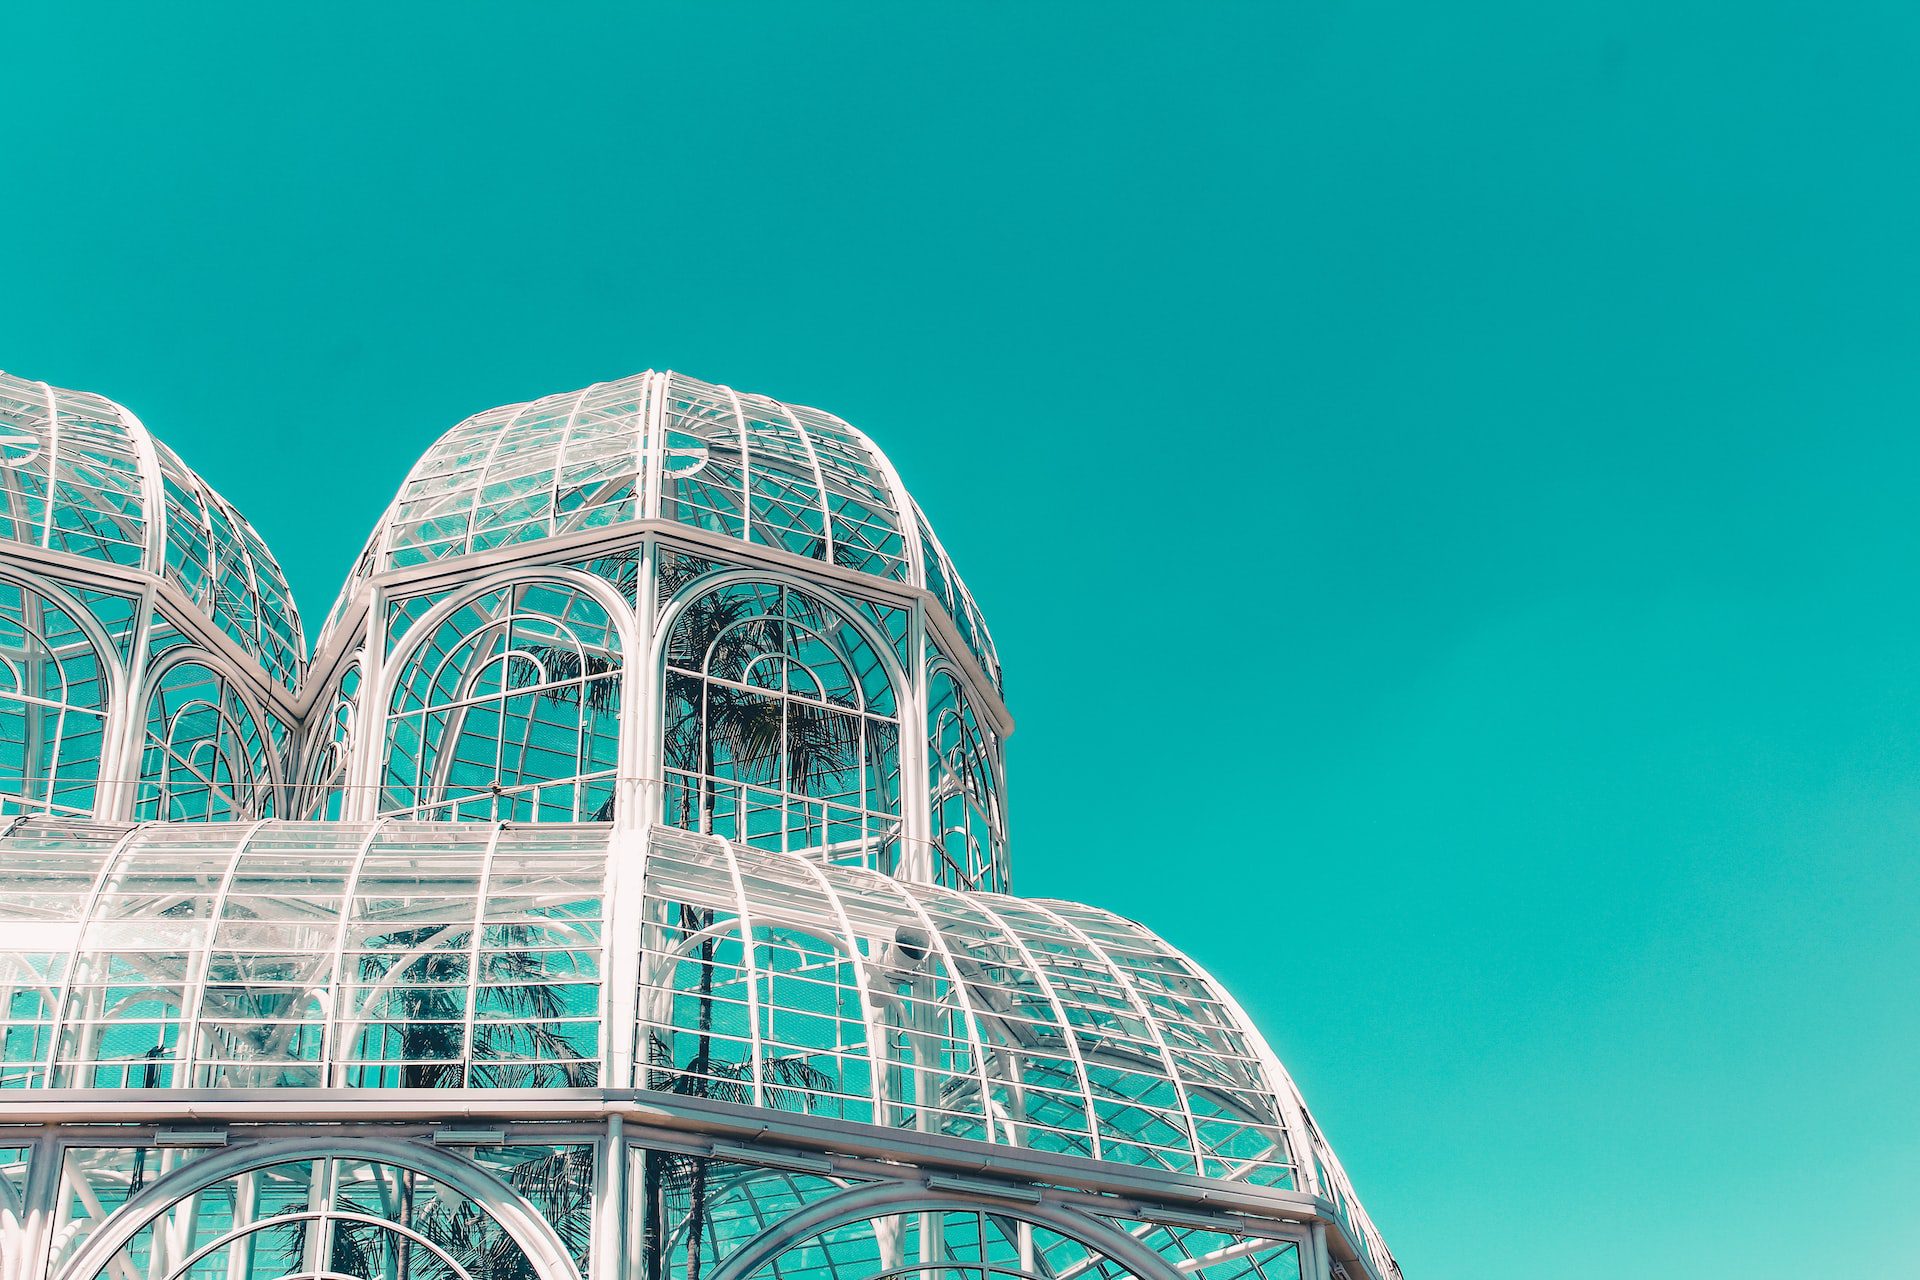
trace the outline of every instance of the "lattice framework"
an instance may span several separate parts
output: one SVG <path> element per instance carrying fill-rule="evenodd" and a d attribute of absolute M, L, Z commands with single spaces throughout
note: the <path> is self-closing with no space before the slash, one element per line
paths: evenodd
<path fill-rule="evenodd" d="M 41 812 L 0 834 L 0 1097 L 0 1231 L 7 1280 L 986 1280 L 1389 1279 L 1398 1270 L 1286 1073 L 1227 993 L 1146 929 L 1089 907 L 1008 897 L 1001 667 L 977 606 L 893 469 L 865 437 L 832 415 L 663 372 L 476 414 L 443 436 L 404 483 L 328 619 L 310 682 L 285 579 L 245 520 L 117 404 L 0 375 L 0 812 Z M 226 1116 L 240 1128 L 201 1139 L 161 1121 Z"/>

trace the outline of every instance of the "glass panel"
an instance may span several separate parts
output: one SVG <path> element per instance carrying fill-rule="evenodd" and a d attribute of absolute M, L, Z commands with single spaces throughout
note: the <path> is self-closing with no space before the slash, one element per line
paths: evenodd
<path fill-rule="evenodd" d="M 300 816 L 308 819 L 338 820 L 343 810 L 348 763 L 354 753 L 359 712 L 359 694 L 362 676 L 357 660 L 346 667 L 324 703 L 316 703 L 317 717 L 308 717 L 312 727 L 306 747 L 306 760 L 301 778 L 298 799 Z"/>
<path fill-rule="evenodd" d="M 1200 975 L 1145 930 L 1088 908 L 958 893 L 850 869 L 818 868 L 800 876 L 786 857 L 656 830 L 648 862 L 640 1001 L 642 1053 L 649 1086 L 703 1097 L 880 1123 L 1182 1172 L 1290 1186 L 1293 1172 L 1279 1107 L 1264 1066 L 1227 1009 Z"/>
<path fill-rule="evenodd" d="M 1005 824 L 1000 802 L 1000 754 L 998 738 L 978 717 L 963 682 L 950 666 L 936 665 L 929 676 L 928 768 L 929 808 L 934 844 L 934 880 L 946 887 L 1004 893 L 1008 888 Z"/>
<path fill-rule="evenodd" d="M 564 584 L 533 582 L 487 593 L 454 610 L 415 646 L 396 679 L 388 730 L 382 812 L 417 818 L 549 822 L 610 821 L 613 815 L 622 673 L 621 652 L 611 617 L 595 599 Z"/>
<path fill-rule="evenodd" d="M 1196 1276 L 1204 1280 L 1301 1280 L 1299 1243 L 1232 1232 L 1117 1218 L 1115 1224 L 1145 1244 L 1184 1275 Z"/>
<path fill-rule="evenodd" d="M 106 723 L 108 680 L 104 657 L 76 615 L 45 596 L 17 583 L 0 578 L 0 815 L 28 812 L 90 816 L 95 802 Z"/>
<path fill-rule="evenodd" d="M 179 822 L 237 820 L 275 816 L 277 775 L 270 746 L 251 707 L 228 676 L 201 662 L 185 661 L 166 668 L 148 697 L 141 780 L 135 803 L 135 817 Z"/>
<path fill-rule="evenodd" d="M 534 1280 L 534 1266 L 521 1245 L 480 1203 L 430 1175 L 378 1161 L 338 1158 L 293 1159 L 225 1179 L 178 1201 L 133 1236 L 98 1274 L 98 1280 L 245 1280 L 326 1273 L 349 1280 L 451 1280 L 463 1272 L 474 1280 Z M 571 1164 L 562 1177 L 578 1179 L 583 1169 Z M 591 1186 L 591 1161 L 584 1169 Z"/>
<path fill-rule="evenodd" d="M 898 860 L 900 828 L 900 728 L 894 694 L 880 653 L 850 620 L 821 598 L 785 585 L 738 582 L 705 593 L 683 604 L 672 623 L 667 648 L 663 756 L 667 775 L 662 820 L 680 828 L 718 834 L 756 847 L 811 854 L 827 861 L 893 871 Z"/>
<path fill-rule="evenodd" d="M 277 563 L 242 517 L 162 443 L 153 439 L 152 444 L 159 466 L 166 513 L 166 576 L 245 651 L 255 656 L 272 676 L 290 690 L 296 686 L 303 664 L 303 642 L 288 586 Z"/>
<path fill-rule="evenodd" d="M 534 1143 L 462 1148 L 459 1154 L 483 1168 L 534 1205 L 543 1219 L 554 1229 L 583 1275 L 587 1272 L 594 1204 L 595 1147 L 589 1144 L 555 1145 Z"/>
<path fill-rule="evenodd" d="M 402 567 L 639 518 L 643 493 L 641 467 L 647 429 L 646 374 L 489 411 L 464 421 L 445 434 L 414 467 L 391 511 L 390 562 L 369 570 Z"/>
<path fill-rule="evenodd" d="M 118 406 L 103 398 L 0 374 L 0 538 L 59 550 L 123 566 L 138 566 L 144 563 L 147 521 L 146 496 L 136 444 Z"/>
<path fill-rule="evenodd" d="M 755 1280 L 1000 1280 L 1077 1280 L 1081 1277 L 1125 1280 L 1129 1273 L 1090 1245 L 1010 1213 L 951 1210 L 883 1215 L 842 1224 L 796 1244 L 754 1273 Z M 667 1273 L 675 1279 L 697 1280 L 698 1269 L 669 1255 Z M 1269 1274 L 1277 1280 L 1287 1274 L 1278 1268 Z M 688 1252 L 687 1263 L 704 1260 Z M 1234 1280 L 1224 1273 L 1217 1280 Z"/>
<path fill-rule="evenodd" d="M 0 915 L 8 916 L 0 970 L 0 1087 L 164 1088 L 367 1087 L 591 1087 L 600 1080 L 605 844 L 566 827 L 458 828 L 468 839 L 412 824 L 298 826 L 164 823 L 142 829 L 114 854 L 122 827 L 15 831 L 0 858 Z"/>
<path fill-rule="evenodd" d="M 773 1229 L 799 1211 L 847 1188 L 849 1181 L 635 1147 L 631 1153 L 633 1184 L 638 1190 L 638 1279 L 702 1275 L 764 1231 Z"/>
<path fill-rule="evenodd" d="M 72 1147 L 64 1152 L 61 1165 L 61 1181 L 53 1219 L 52 1260 L 56 1268 L 78 1251 L 88 1236 L 127 1200 L 154 1182 L 205 1152 L 196 1148 L 102 1147 Z"/>

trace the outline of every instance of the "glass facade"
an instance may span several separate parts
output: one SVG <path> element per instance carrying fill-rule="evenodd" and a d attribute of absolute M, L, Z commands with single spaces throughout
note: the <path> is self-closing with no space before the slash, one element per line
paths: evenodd
<path fill-rule="evenodd" d="M 120 406 L 98 395 L 64 390 L 0 373 L 0 815 L 29 813 L 126 819 L 198 820 L 275 815 L 283 799 L 288 726 L 297 714 L 297 689 L 305 670 L 305 642 L 285 577 L 260 538 L 240 514 Z"/>
<path fill-rule="evenodd" d="M 0 1256 L 7 1280 L 983 1280 L 1392 1280 L 1399 1272 L 1285 1070 L 1227 991 L 1143 926 L 1088 906 L 1011 895 L 1001 668 L 977 606 L 921 513 L 872 442 L 832 415 L 672 374 L 652 373 L 480 414 L 454 427 L 421 459 L 359 559 L 309 662 L 286 587 L 256 535 L 126 412 L 101 398 L 0 378 Z"/>
<path fill-rule="evenodd" d="M 0 541 L 162 579 L 281 684 L 293 688 L 302 672 L 304 645 L 286 578 L 258 535 L 239 513 L 120 406 L 98 395 L 64 390 L 0 373 Z"/>

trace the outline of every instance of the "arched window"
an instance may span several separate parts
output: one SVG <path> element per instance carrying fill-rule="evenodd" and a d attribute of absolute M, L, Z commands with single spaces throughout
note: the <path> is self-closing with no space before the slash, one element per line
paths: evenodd
<path fill-rule="evenodd" d="M 997 756 L 990 730 L 981 725 L 966 690 L 950 667 L 935 666 L 929 680 L 929 730 L 928 753 L 931 828 L 935 845 L 934 878 L 937 883 L 956 889 L 1006 892 L 1008 888 L 1004 817 L 1000 805 Z"/>
<path fill-rule="evenodd" d="M 1079 1276 L 1094 1280 L 1138 1280 L 1129 1270 L 1074 1238 L 1023 1220 L 1005 1211 L 951 1208 L 941 1212 L 905 1212 L 858 1220 L 799 1243 L 753 1274 L 754 1280 L 846 1280 L 885 1277 L 907 1280 L 1045 1280 Z"/>
<path fill-rule="evenodd" d="M 566 583 L 540 581 L 496 588 L 455 608 L 415 645 L 395 680 L 387 738 L 381 809 L 384 813 L 431 819 L 542 821 L 609 821 L 613 815 L 622 667 L 619 638 L 608 612 L 596 598 Z"/>
<path fill-rule="evenodd" d="M 348 1156 L 333 1148 L 303 1153 L 300 1143 L 273 1144 L 285 1151 L 267 1158 L 237 1147 L 220 1161 L 255 1165 L 222 1177 L 195 1174 L 214 1160 L 183 1166 L 153 1186 L 184 1184 L 170 1203 L 128 1235 L 116 1216 L 90 1227 L 97 1233 L 125 1238 L 99 1268 L 87 1268 L 92 1280 L 191 1280 L 211 1276 L 343 1280 L 572 1280 L 585 1257 L 590 1229 L 593 1157 L 590 1145 L 503 1146 L 473 1153 L 473 1163 L 408 1151 L 392 1142 L 364 1141 L 366 1156 Z M 98 1172 L 109 1173 L 137 1152 L 102 1152 L 116 1158 Z M 125 1189 L 110 1181 L 100 1207 L 116 1192 L 131 1201 Z"/>
<path fill-rule="evenodd" d="M 714 1161 L 712 1186 L 726 1194 L 703 1205 L 695 1196 L 669 1194 L 668 1216 L 685 1205 L 682 1232 L 705 1247 L 686 1249 L 686 1266 L 668 1271 L 670 1280 L 982 1280 L 1223 1280 L 1297 1280 L 1296 1242 L 1213 1233 L 1225 1249 L 1199 1258 L 1158 1224 L 1101 1218 L 1056 1204 L 985 1205 L 911 1187 L 855 1184 L 833 1193 L 817 1182 L 804 1185 L 801 1205 L 751 1235 L 757 1214 L 739 1203 L 742 1193 L 760 1190 Z M 769 1186 L 782 1208 L 794 1199 Z"/>
<path fill-rule="evenodd" d="M 104 740 L 107 684 L 102 656 L 75 618 L 46 597 L 18 583 L 0 580 L 0 814 L 23 812 L 92 815 Z"/>
<path fill-rule="evenodd" d="M 188 660 L 164 668 L 149 694 L 140 788 L 135 804 L 135 817 L 142 820 L 190 821 L 246 819 L 275 816 L 276 779 L 269 742 L 254 714 L 228 677 L 199 662 Z"/>
<path fill-rule="evenodd" d="M 674 1225 L 665 1259 L 671 1280 L 808 1280 L 1145 1280 L 1176 1276 L 1197 1280 L 1301 1280 L 1299 1240 L 1257 1235 L 1224 1219 L 1217 1228 L 1085 1215 L 1052 1207 L 1039 1211 L 937 1201 L 909 1190 L 891 1193 L 899 1207 L 845 1215 L 825 1230 L 791 1232 L 794 1220 L 818 1223 L 835 1205 L 877 1201 L 886 1195 L 880 1189 L 708 1160 L 679 1159 L 695 1171 L 666 1181 L 663 1215 Z M 706 1237 L 693 1249 L 685 1241 L 697 1227 Z"/>
<path fill-rule="evenodd" d="M 666 785 L 662 818 L 668 825 L 715 834 L 760 848 L 809 852 L 835 862 L 892 871 L 898 856 L 900 817 L 900 725 L 894 691 L 878 651 L 846 616 L 812 593 L 778 583 L 744 582 L 720 586 L 690 599 L 676 614 L 668 639 L 664 685 L 663 758 Z"/>
<path fill-rule="evenodd" d="M 810 1205 L 842 1192 L 849 1184 L 846 1179 L 774 1169 L 651 1149 L 640 1151 L 649 1225 L 660 1224 L 660 1233 L 644 1232 L 641 1242 L 641 1277 L 670 1275 L 681 1280 L 688 1274 L 689 1258 L 697 1260 L 702 1276 L 709 1274 L 715 1262 Z"/>
<path fill-rule="evenodd" d="M 308 755 L 301 778 L 298 801 L 301 816 L 312 820 L 337 820 L 341 815 L 346 773 L 353 749 L 358 717 L 358 697 L 362 679 L 360 667 L 356 663 L 347 668 L 336 685 L 308 743 Z"/>

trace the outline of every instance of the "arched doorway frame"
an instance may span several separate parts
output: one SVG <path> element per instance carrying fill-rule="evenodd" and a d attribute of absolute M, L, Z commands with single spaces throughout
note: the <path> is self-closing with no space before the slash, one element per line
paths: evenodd
<path fill-rule="evenodd" d="M 582 1280 L 558 1235 L 530 1201 L 479 1167 L 415 1142 L 373 1137 L 281 1137 L 238 1144 L 187 1163 L 153 1183 L 125 1203 L 92 1232 L 75 1256 L 51 1276 L 51 1280 L 93 1280 L 136 1234 L 177 1203 L 226 1179 L 274 1165 L 309 1158 L 375 1160 L 438 1179 L 470 1198 L 501 1226 L 526 1254 L 540 1280 Z"/>
<path fill-rule="evenodd" d="M 1067 1206 L 1043 1201 L 1031 1203 L 956 1192 L 935 1192 L 921 1185 L 884 1183 L 862 1186 L 822 1200 L 762 1232 L 725 1259 L 710 1273 L 708 1280 L 747 1280 L 788 1250 L 837 1227 L 873 1217 L 925 1212 L 989 1212 L 1054 1230 L 1121 1264 L 1138 1280 L 1184 1280 L 1180 1273 L 1156 1252 L 1129 1234 Z"/>

